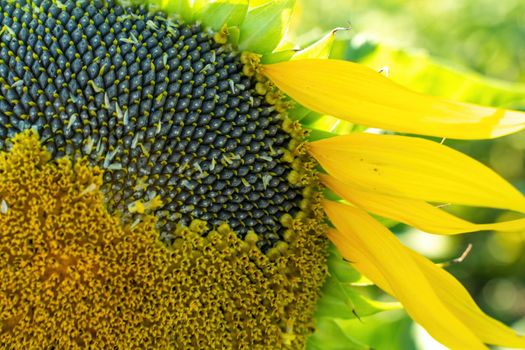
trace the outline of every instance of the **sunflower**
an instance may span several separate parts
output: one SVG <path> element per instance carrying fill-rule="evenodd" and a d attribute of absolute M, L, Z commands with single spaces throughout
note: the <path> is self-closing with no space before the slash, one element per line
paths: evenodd
<path fill-rule="evenodd" d="M 515 230 L 525 227 L 523 219 L 494 224 L 474 224 L 454 216 L 433 205 L 442 202 L 525 211 L 525 198 L 499 176 L 481 164 L 441 144 L 417 137 L 360 133 L 310 140 L 299 119 L 311 111 L 395 132 L 464 139 L 499 137 L 525 128 L 525 113 L 436 99 L 411 92 L 374 71 L 350 62 L 326 59 L 335 31 L 301 51 L 279 48 L 294 1 L 165 0 L 143 4 L 111 1 L 0 0 L 0 145 L 2 152 L 0 159 L 0 345 L 5 348 L 167 348 L 302 349 L 315 327 L 314 312 L 327 271 L 328 238 L 354 267 L 402 303 L 409 315 L 445 346 L 455 349 L 486 349 L 484 343 L 525 348 L 525 339 L 483 313 L 458 281 L 440 267 L 407 248 L 366 212 L 403 222 L 431 233 L 452 234 L 482 230 Z M 323 198 L 324 185 L 340 198 L 336 201 Z"/>

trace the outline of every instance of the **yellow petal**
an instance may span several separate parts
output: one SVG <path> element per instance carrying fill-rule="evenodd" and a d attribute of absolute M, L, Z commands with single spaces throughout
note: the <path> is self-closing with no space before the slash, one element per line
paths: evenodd
<path fill-rule="evenodd" d="M 438 296 L 458 318 L 464 322 L 484 343 L 508 347 L 525 348 L 525 338 L 519 336 L 510 328 L 486 315 L 475 303 L 465 289 L 452 275 L 410 249 L 406 248 L 409 253 L 431 283 Z M 347 254 L 343 254 L 361 273 L 372 280 L 381 289 L 395 297 L 394 292 L 383 275 L 380 269 L 371 263 L 363 249 L 356 241 L 332 229 L 328 234 L 329 238 L 339 247 L 344 247 Z"/>
<path fill-rule="evenodd" d="M 453 276 L 429 260 L 399 243 L 392 233 L 377 223 L 375 223 L 375 231 L 368 230 L 363 236 L 365 240 L 374 233 L 381 237 L 382 241 L 395 240 L 400 254 L 410 256 L 429 282 L 438 297 L 456 317 L 460 320 L 480 339 L 485 343 L 509 347 L 525 348 L 525 338 L 519 336 L 510 328 L 486 315 L 476 304 L 467 291 Z M 330 230 L 328 235 L 341 252 L 344 257 L 348 260 L 362 273 L 382 289 L 397 298 L 394 290 L 385 276 L 386 270 L 380 265 L 375 264 L 373 258 L 374 252 L 367 251 L 368 247 L 355 235 L 354 230 L 359 230 L 359 226 L 351 230 L 347 227 L 344 231 Z M 348 221 L 362 220 L 367 217 L 366 213 L 350 207 L 338 204 L 339 208 L 334 209 L 340 211 L 339 215 L 346 217 Z M 370 222 L 375 220 L 368 216 Z"/>
<path fill-rule="evenodd" d="M 343 232 L 345 237 L 335 237 L 334 242 L 344 256 L 352 260 L 349 254 L 350 248 L 345 244 L 348 240 L 360 246 L 366 257 L 360 264 L 373 264 L 380 271 L 395 296 L 403 305 L 412 318 L 421 325 L 435 338 L 446 346 L 452 349 L 487 349 L 465 324 L 452 313 L 436 294 L 432 286 L 423 272 L 410 256 L 406 254 L 403 246 L 390 232 L 360 209 L 333 202 L 325 201 L 323 205 L 326 213 L 339 232 Z M 355 265 L 358 270 L 360 265 Z"/>
<path fill-rule="evenodd" d="M 374 284 L 387 293 L 395 297 L 395 294 L 383 274 L 380 268 L 375 265 L 358 239 L 354 239 L 353 235 L 347 232 L 343 234 L 336 229 L 329 229 L 327 235 L 341 253 L 343 257 L 355 267 L 364 277 L 369 279 Z"/>
<path fill-rule="evenodd" d="M 484 343 L 508 347 L 512 347 L 525 349 L 525 337 L 519 336 L 511 329 L 500 322 L 488 316 L 479 308 L 466 289 L 449 273 L 436 265 L 429 260 L 406 247 L 407 251 L 425 274 L 427 278 L 435 288 L 437 295 L 448 305 L 450 310 L 470 328 Z"/>
<path fill-rule="evenodd" d="M 497 137 L 516 132 L 525 128 L 525 113 L 497 108 L 485 107 L 441 99 L 416 93 L 397 84 L 380 74 L 366 67 L 346 61 L 327 59 L 310 59 L 285 62 L 264 66 L 264 73 L 278 88 L 303 105 L 317 112 L 332 115 L 355 123 L 394 131 L 461 139 L 480 139 Z"/>
<path fill-rule="evenodd" d="M 509 209 L 525 212 L 525 197 L 497 174 L 482 164 L 452 149 L 434 142 L 418 138 L 402 136 L 356 133 L 356 134 L 334 137 L 310 143 L 310 152 L 330 175 L 345 183 L 354 184 L 363 190 L 398 197 L 427 201 Z"/>
<path fill-rule="evenodd" d="M 363 209 L 380 216 L 410 225 L 428 233 L 445 234 L 449 235 L 470 232 L 487 230 L 506 231 L 520 231 L 525 229 L 525 219 L 520 219 L 490 224 L 475 224 L 457 217 L 424 201 L 390 196 L 362 190 L 356 186 L 349 183 L 343 183 L 331 176 L 327 175 L 321 175 L 321 179 L 324 184 L 342 198 Z"/>

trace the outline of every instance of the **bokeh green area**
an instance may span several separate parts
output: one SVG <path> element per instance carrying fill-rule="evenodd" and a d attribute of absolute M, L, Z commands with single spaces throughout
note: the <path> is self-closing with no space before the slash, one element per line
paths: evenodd
<path fill-rule="evenodd" d="M 477 103 L 525 110 L 525 1 L 521 0 L 334 0 L 328 1 L 300 0 L 296 10 L 297 19 L 293 23 L 290 38 L 305 45 L 334 27 L 352 27 L 350 31 L 337 33 L 338 41 L 333 53 L 333 57 L 342 57 L 360 62 L 378 70 L 387 66 L 391 78 L 421 92 Z M 464 261 L 452 265 L 447 269 L 461 280 L 486 312 L 525 333 L 525 232 L 511 233 L 481 232 L 452 238 L 428 235 L 400 225 L 395 225 L 391 228 L 407 244 L 435 261 L 449 261 L 461 255 L 468 245 L 472 243 L 472 249 Z M 338 321 L 337 325 L 325 324 L 334 334 L 334 339 L 346 334 L 378 350 L 441 349 L 410 321 L 401 310 L 380 313 L 373 316 Z M 525 192 L 525 132 L 494 140 L 470 141 L 443 140 L 445 144 L 460 150 L 488 165 Z M 450 210 L 467 219 L 480 223 L 515 218 L 519 214 L 476 208 L 449 207 Z"/>
<path fill-rule="evenodd" d="M 308 40 L 309 36 L 319 34 L 335 27 L 351 26 L 355 35 L 365 35 L 382 43 L 407 48 L 424 48 L 433 56 L 442 58 L 459 66 L 467 67 L 488 76 L 513 81 L 525 81 L 525 45 L 523 41 L 525 34 L 525 2 L 521 0 L 343 0 L 320 1 L 316 0 L 299 0 L 298 19 L 294 24 L 300 39 Z"/>

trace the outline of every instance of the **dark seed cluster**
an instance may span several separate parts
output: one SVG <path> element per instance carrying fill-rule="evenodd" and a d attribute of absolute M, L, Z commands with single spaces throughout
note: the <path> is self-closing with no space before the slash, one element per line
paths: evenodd
<path fill-rule="evenodd" d="M 53 157 L 82 155 L 104 170 L 104 189 L 111 210 L 130 214 L 155 209 L 161 230 L 167 240 L 177 221 L 187 225 L 194 219 L 206 220 L 212 227 L 226 222 L 241 238 L 253 230 L 260 238 L 258 246 L 265 251 L 282 239 L 284 229 L 279 220 L 286 213 L 293 215 L 298 212 L 302 189 L 293 187 L 287 179 L 291 167 L 281 159 L 281 150 L 287 147 L 292 137 L 281 128 L 282 117 L 255 89 L 255 82 L 242 74 L 243 67 L 237 54 L 214 42 L 213 35 L 197 25 L 187 25 L 140 7 L 122 7 L 111 1 L 65 1 L 51 0 L 17 1 L 0 0 L 0 148 L 5 149 L 8 138 L 28 128 L 35 128 Z"/>

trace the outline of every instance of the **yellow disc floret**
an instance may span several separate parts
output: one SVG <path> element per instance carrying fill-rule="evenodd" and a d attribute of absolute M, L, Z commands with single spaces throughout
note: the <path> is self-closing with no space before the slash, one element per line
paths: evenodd
<path fill-rule="evenodd" d="M 162 243 L 155 228 L 155 218 L 145 213 L 138 224 L 124 226 L 119 218 L 108 213 L 100 187 L 103 175 L 100 169 L 89 167 L 85 161 L 64 158 L 53 161 L 40 143 L 37 133 L 28 130 L 12 140 L 11 151 L 0 155 L 0 318 L 0 347 L 12 349 L 75 349 L 79 348 L 154 349 L 298 349 L 304 346 L 306 336 L 311 332 L 313 310 L 325 272 L 323 228 L 318 219 L 301 220 L 291 217 L 286 220 L 289 233 L 284 242 L 265 255 L 256 247 L 257 235 L 251 231 L 243 241 L 226 224 L 210 228 L 205 221 L 194 220 L 188 227 L 177 226 L 172 246 Z"/>

